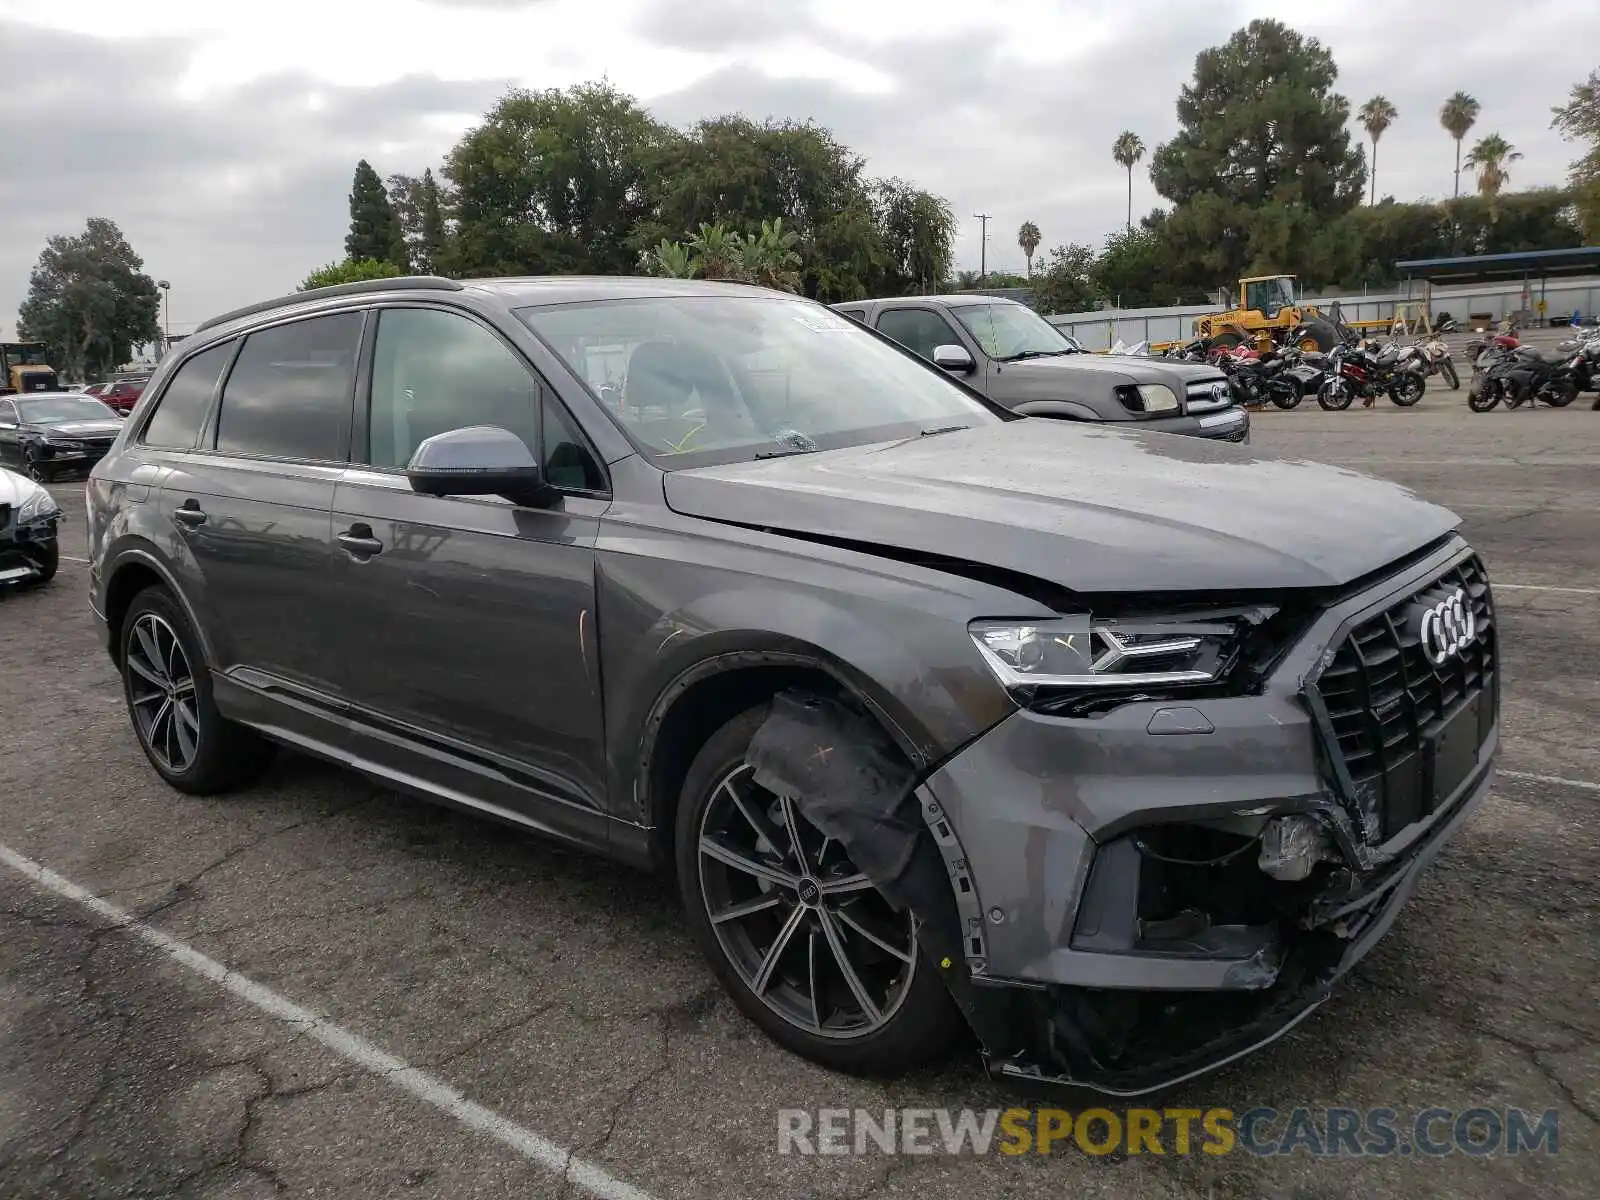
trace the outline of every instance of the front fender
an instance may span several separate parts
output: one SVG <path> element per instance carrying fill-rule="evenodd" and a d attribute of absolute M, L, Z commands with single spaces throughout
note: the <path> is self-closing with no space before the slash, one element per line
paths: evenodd
<path fill-rule="evenodd" d="M 1077 420 L 1100 421 L 1105 419 L 1088 405 L 1076 401 L 1058 400 L 1025 401 L 1012 410 L 1022 416 Z"/>
<path fill-rule="evenodd" d="M 742 530 L 739 542 L 704 536 L 663 541 L 649 554 L 601 554 L 597 574 L 597 617 L 606 702 L 606 739 L 613 794 L 628 805 L 638 801 L 649 739 L 676 695 L 707 675 L 752 666 L 809 667 L 827 672 L 875 711 L 913 762 L 926 770 L 1016 709 L 977 653 L 965 626 L 973 618 L 998 614 L 1044 615 L 1043 606 L 991 585 L 937 571 L 774 535 Z"/>

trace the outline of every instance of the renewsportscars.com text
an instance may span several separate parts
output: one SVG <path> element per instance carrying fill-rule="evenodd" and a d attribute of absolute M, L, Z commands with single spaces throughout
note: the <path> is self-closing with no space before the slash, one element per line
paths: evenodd
<path fill-rule="evenodd" d="M 778 1153 L 808 1155 L 1025 1155 L 1075 1151 L 1088 1154 L 1223 1155 L 1243 1153 L 1259 1157 L 1298 1154 L 1319 1158 L 1409 1156 L 1557 1154 L 1559 1147 L 1557 1110 L 1424 1108 L 1407 1114 L 1393 1108 L 1245 1109 L 1132 1108 L 1120 1110 L 1098 1107 L 1075 1111 L 1051 1108 L 971 1109 L 788 1109 L 777 1112 Z"/>

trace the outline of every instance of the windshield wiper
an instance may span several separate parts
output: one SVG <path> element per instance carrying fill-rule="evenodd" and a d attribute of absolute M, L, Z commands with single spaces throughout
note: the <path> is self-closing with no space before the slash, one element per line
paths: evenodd
<path fill-rule="evenodd" d="M 818 448 L 814 446 L 790 446 L 782 449 L 766 451 L 759 451 L 753 456 L 757 460 L 770 459 L 818 452 Z"/>
<path fill-rule="evenodd" d="M 1062 348 L 1053 350 L 1028 350 L 1020 351 L 1014 354 L 999 357 L 996 361 L 1007 362 L 1042 357 L 1070 355 L 1078 352 L 1068 348 Z"/>
<path fill-rule="evenodd" d="M 944 426 L 921 430 L 919 437 L 925 437 L 934 436 L 955 431 L 967 429 L 972 427 L 962 424 Z"/>

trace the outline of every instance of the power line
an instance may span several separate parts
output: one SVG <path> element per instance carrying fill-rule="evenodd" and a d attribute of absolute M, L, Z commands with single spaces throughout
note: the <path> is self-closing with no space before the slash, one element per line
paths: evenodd
<path fill-rule="evenodd" d="M 987 228 L 991 215 L 986 213 L 975 213 L 974 217 L 980 220 L 982 228 L 980 243 L 980 272 L 979 276 L 980 284 L 986 279 L 986 252 L 988 236 Z"/>

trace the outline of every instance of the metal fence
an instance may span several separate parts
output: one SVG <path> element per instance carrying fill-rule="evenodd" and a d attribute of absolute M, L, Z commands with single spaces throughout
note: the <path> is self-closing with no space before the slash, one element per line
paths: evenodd
<path fill-rule="evenodd" d="M 1538 304 L 1544 301 L 1544 320 L 1566 319 L 1575 311 L 1588 316 L 1600 311 L 1600 279 L 1589 278 L 1547 283 L 1534 281 L 1525 289 L 1522 283 L 1427 289 L 1422 283 L 1413 284 L 1411 293 L 1305 295 L 1303 299 L 1326 311 L 1337 298 L 1346 321 L 1393 320 L 1399 305 L 1426 306 L 1431 318 L 1447 312 L 1464 326 L 1475 316 L 1495 323 L 1508 314 L 1528 310 L 1538 314 Z M 1052 315 L 1046 319 L 1093 351 L 1108 349 L 1119 339 L 1130 345 L 1140 341 L 1156 343 L 1183 341 L 1192 337 L 1194 318 L 1218 311 L 1217 305 L 1193 305 L 1176 307 L 1095 311 Z"/>

